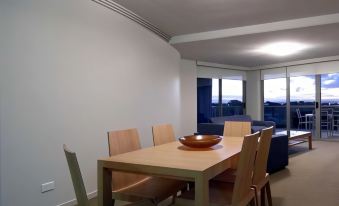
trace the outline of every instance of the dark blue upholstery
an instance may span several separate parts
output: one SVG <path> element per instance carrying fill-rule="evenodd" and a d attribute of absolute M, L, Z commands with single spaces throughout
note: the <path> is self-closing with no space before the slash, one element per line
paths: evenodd
<path fill-rule="evenodd" d="M 223 129 L 225 120 L 226 121 L 242 121 L 251 122 L 252 126 L 251 127 L 252 131 L 250 132 L 254 133 L 268 127 L 273 126 L 273 131 L 275 134 L 275 123 L 271 121 L 266 121 L 252 120 L 250 116 L 246 115 L 236 115 L 232 116 L 228 116 L 216 117 L 210 118 L 210 123 L 198 123 L 198 133 L 207 134 L 219 134 L 220 130 L 221 132 L 221 136 L 223 133 Z"/>
<path fill-rule="evenodd" d="M 267 173 L 271 173 L 275 172 L 284 168 L 288 165 L 288 135 L 281 135 L 273 134 L 272 138 L 269 155 L 267 166 Z M 243 120 L 248 121 L 249 116 L 245 115 L 239 115 L 237 116 L 223 117 L 211 118 L 212 123 L 202 123 L 198 124 L 198 130 L 197 134 L 216 135 L 223 136 L 224 125 L 224 121 L 241 121 Z M 275 128 L 275 123 L 270 121 L 258 121 L 249 119 L 252 121 L 252 132 L 260 131 L 264 128 L 272 126 Z"/>
<path fill-rule="evenodd" d="M 284 168 L 288 165 L 288 136 L 286 135 L 279 135 L 277 134 L 272 136 L 272 140 L 271 142 L 269 155 L 267 165 L 267 171 L 268 173 L 272 173 L 280 170 Z"/>

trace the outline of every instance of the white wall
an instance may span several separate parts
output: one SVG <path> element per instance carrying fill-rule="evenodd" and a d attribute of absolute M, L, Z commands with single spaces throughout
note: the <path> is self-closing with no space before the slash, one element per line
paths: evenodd
<path fill-rule="evenodd" d="M 252 119 L 259 120 L 261 120 L 262 117 L 261 112 L 262 114 L 261 85 L 261 81 L 260 72 L 261 71 L 258 70 L 254 71 L 247 71 L 246 92 L 246 113 L 252 117 Z"/>
<path fill-rule="evenodd" d="M 182 116 L 181 122 L 182 128 L 181 127 L 182 135 L 187 135 L 195 133 L 197 130 L 197 75 L 196 62 L 191 60 L 187 60 L 183 59 L 180 64 L 181 66 L 181 70 L 180 74 L 181 80 L 181 118 Z"/>
<path fill-rule="evenodd" d="M 196 129 L 196 76 L 192 68 L 180 71 L 180 54 L 168 44 L 147 30 L 124 17 L 89 0 L 60 0 L 56 1 L 36 0 L 17 1 L 13 0 L 1 0 L 0 23 L 1 27 L 0 46 L 0 101 L 1 201 L 0 206 L 52 206 L 71 200 L 75 197 L 62 147 L 63 142 L 77 153 L 88 193 L 96 190 L 96 161 L 98 157 L 106 156 L 108 152 L 106 131 L 135 127 L 139 130 L 143 147 L 151 145 L 151 125 L 168 122 L 173 124 L 178 134 L 192 133 Z M 44 194 L 40 194 L 40 185 L 51 180 L 56 181 L 56 190 Z"/>

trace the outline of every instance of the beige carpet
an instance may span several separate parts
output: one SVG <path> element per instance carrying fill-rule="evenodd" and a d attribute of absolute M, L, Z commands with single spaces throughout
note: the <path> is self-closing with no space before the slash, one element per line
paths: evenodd
<path fill-rule="evenodd" d="M 290 155 L 289 164 L 287 168 L 281 171 L 271 175 L 271 188 L 274 206 L 339 206 L 339 142 L 319 141 L 314 141 L 314 150 L 308 151 L 306 143 L 305 145 L 296 146 L 291 149 L 294 154 Z M 186 201 L 178 199 L 176 206 L 184 206 L 193 205 Z M 124 204 L 118 202 L 116 205 L 120 206 Z M 165 201 L 162 205 L 168 205 Z"/>

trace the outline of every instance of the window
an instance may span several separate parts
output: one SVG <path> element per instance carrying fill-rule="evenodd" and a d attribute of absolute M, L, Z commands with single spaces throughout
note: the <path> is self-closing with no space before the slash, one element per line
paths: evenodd
<path fill-rule="evenodd" d="M 234 80 L 222 79 L 222 110 L 223 116 L 239 115 L 243 114 L 243 81 L 239 80 Z"/>
<path fill-rule="evenodd" d="M 197 80 L 198 112 L 198 123 L 203 123 L 208 122 L 211 117 L 223 116 L 238 115 L 244 114 L 243 104 L 244 100 L 243 101 L 244 94 L 243 96 L 244 81 L 240 80 L 219 79 L 199 78 Z"/>

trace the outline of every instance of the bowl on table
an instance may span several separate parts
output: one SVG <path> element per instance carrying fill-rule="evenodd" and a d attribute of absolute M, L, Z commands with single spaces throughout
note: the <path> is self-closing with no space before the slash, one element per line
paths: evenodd
<path fill-rule="evenodd" d="M 222 137 L 221 136 L 213 135 L 192 135 L 188 136 L 180 137 L 179 140 L 182 144 L 188 147 L 197 148 L 208 148 L 213 146 L 219 143 L 222 139 Z"/>

